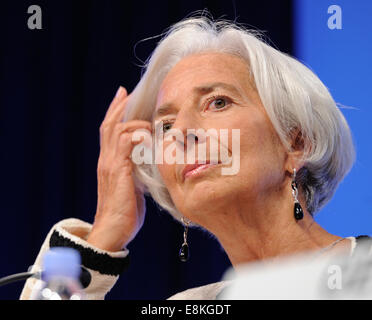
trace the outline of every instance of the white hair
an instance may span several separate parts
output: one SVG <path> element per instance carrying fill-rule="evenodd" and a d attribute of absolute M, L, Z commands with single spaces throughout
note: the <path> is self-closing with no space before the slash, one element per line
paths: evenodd
<path fill-rule="evenodd" d="M 328 90 L 320 80 L 309 68 L 290 56 L 277 50 L 265 43 L 257 31 L 248 30 L 234 23 L 223 20 L 214 21 L 206 16 L 187 18 L 173 25 L 166 31 L 153 52 L 145 62 L 141 79 L 129 97 L 124 121 L 138 119 L 151 121 L 161 83 L 169 71 L 183 58 L 190 55 L 205 52 L 220 52 L 236 55 L 242 58 L 246 63 L 264 107 L 282 143 L 289 150 L 293 149 L 287 138 L 292 136 L 294 129 L 299 129 L 303 140 L 304 155 L 303 159 L 305 164 L 297 173 L 297 182 L 303 191 L 308 212 L 313 215 L 321 209 L 333 196 L 339 184 L 350 170 L 355 160 L 355 151 L 349 126 Z M 176 208 L 155 164 L 150 165 L 136 165 L 134 173 L 137 187 L 142 191 L 150 194 L 157 203 L 179 221 L 183 215 Z"/>

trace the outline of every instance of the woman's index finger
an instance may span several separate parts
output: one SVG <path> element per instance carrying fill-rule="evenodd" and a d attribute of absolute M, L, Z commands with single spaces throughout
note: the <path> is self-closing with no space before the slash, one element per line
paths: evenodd
<path fill-rule="evenodd" d="M 123 87 L 119 87 L 119 88 L 107 111 L 105 117 L 104 121 L 107 121 L 108 119 L 113 117 L 113 115 L 114 111 L 118 109 L 120 104 L 129 97 L 125 88 Z"/>

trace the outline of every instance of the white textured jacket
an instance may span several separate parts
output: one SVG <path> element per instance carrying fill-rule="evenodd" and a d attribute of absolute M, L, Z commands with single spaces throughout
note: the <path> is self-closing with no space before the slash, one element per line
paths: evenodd
<path fill-rule="evenodd" d="M 99 249 L 85 241 L 93 225 L 75 218 L 69 218 L 61 221 L 54 225 L 48 234 L 44 242 L 33 266 L 31 272 L 41 271 L 42 257 L 49 248 L 59 246 L 66 246 L 75 248 L 80 252 L 82 259 L 82 266 L 91 274 L 91 280 L 89 284 L 85 289 L 86 300 L 102 300 L 115 284 L 123 270 L 125 269 L 129 261 L 128 256 L 129 252 L 127 249 L 117 252 L 111 252 Z M 229 281 L 221 281 L 219 282 L 183 291 L 172 296 L 167 300 L 187 300 L 191 299 L 198 300 L 214 300 Z M 29 300 L 32 296 L 33 290 L 37 290 L 42 281 L 35 278 L 29 278 L 26 282 L 20 297 L 21 300 Z"/>
<path fill-rule="evenodd" d="M 85 288 L 86 299 L 91 300 L 103 300 L 107 294 L 115 284 L 118 279 L 120 274 L 125 270 L 129 262 L 129 252 L 127 249 L 117 252 L 111 252 L 99 249 L 85 241 L 93 225 L 78 219 L 70 218 L 61 221 L 54 225 L 48 234 L 44 242 L 33 266 L 31 272 L 41 271 L 42 259 L 44 253 L 50 249 L 48 248 L 61 246 L 72 247 L 76 249 L 80 252 L 82 260 L 82 267 L 88 271 L 91 277 L 89 284 Z M 222 281 L 186 290 L 169 297 L 168 300 L 215 300 L 221 292 L 231 281 Z M 29 278 L 26 282 L 20 297 L 21 300 L 27 300 L 31 299 L 34 290 L 38 290 L 42 282 L 35 278 Z M 355 248 L 360 239 L 366 238 L 372 241 L 372 237 L 364 236 L 348 237 L 352 242 L 350 256 L 357 251 Z M 370 254 L 372 254 L 372 245 L 370 249 Z"/>

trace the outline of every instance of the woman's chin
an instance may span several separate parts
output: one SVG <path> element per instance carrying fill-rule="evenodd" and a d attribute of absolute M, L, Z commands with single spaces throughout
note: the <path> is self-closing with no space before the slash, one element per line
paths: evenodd
<path fill-rule="evenodd" d="M 215 210 L 218 205 L 227 201 L 228 190 L 221 189 L 224 187 L 221 183 L 217 183 L 213 181 L 201 181 L 194 184 L 189 190 L 185 190 L 185 193 L 182 198 L 182 205 L 187 211 L 187 212 L 211 210 Z"/>

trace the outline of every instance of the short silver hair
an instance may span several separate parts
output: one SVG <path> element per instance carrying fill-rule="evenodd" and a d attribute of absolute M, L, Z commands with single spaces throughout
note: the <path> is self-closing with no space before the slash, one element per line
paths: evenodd
<path fill-rule="evenodd" d="M 328 90 L 318 77 L 307 67 L 292 57 L 273 48 L 263 40 L 260 33 L 225 20 L 214 20 L 204 16 L 197 17 L 193 16 L 185 19 L 171 26 L 163 35 L 156 48 L 144 64 L 141 79 L 131 94 L 123 121 L 138 119 L 151 121 L 161 83 L 169 71 L 183 58 L 190 55 L 205 52 L 218 52 L 231 54 L 241 57 L 246 63 L 264 107 L 282 143 L 290 151 L 292 147 L 288 140 L 292 135 L 294 129 L 299 129 L 303 139 L 304 157 L 305 165 L 297 172 L 296 181 L 303 191 L 308 212 L 313 215 L 321 209 L 333 196 L 339 184 L 350 170 L 355 160 L 355 151 L 349 126 Z M 154 200 L 180 222 L 183 215 L 176 208 L 155 164 L 150 165 L 136 165 L 134 175 L 138 189 L 151 195 Z"/>

